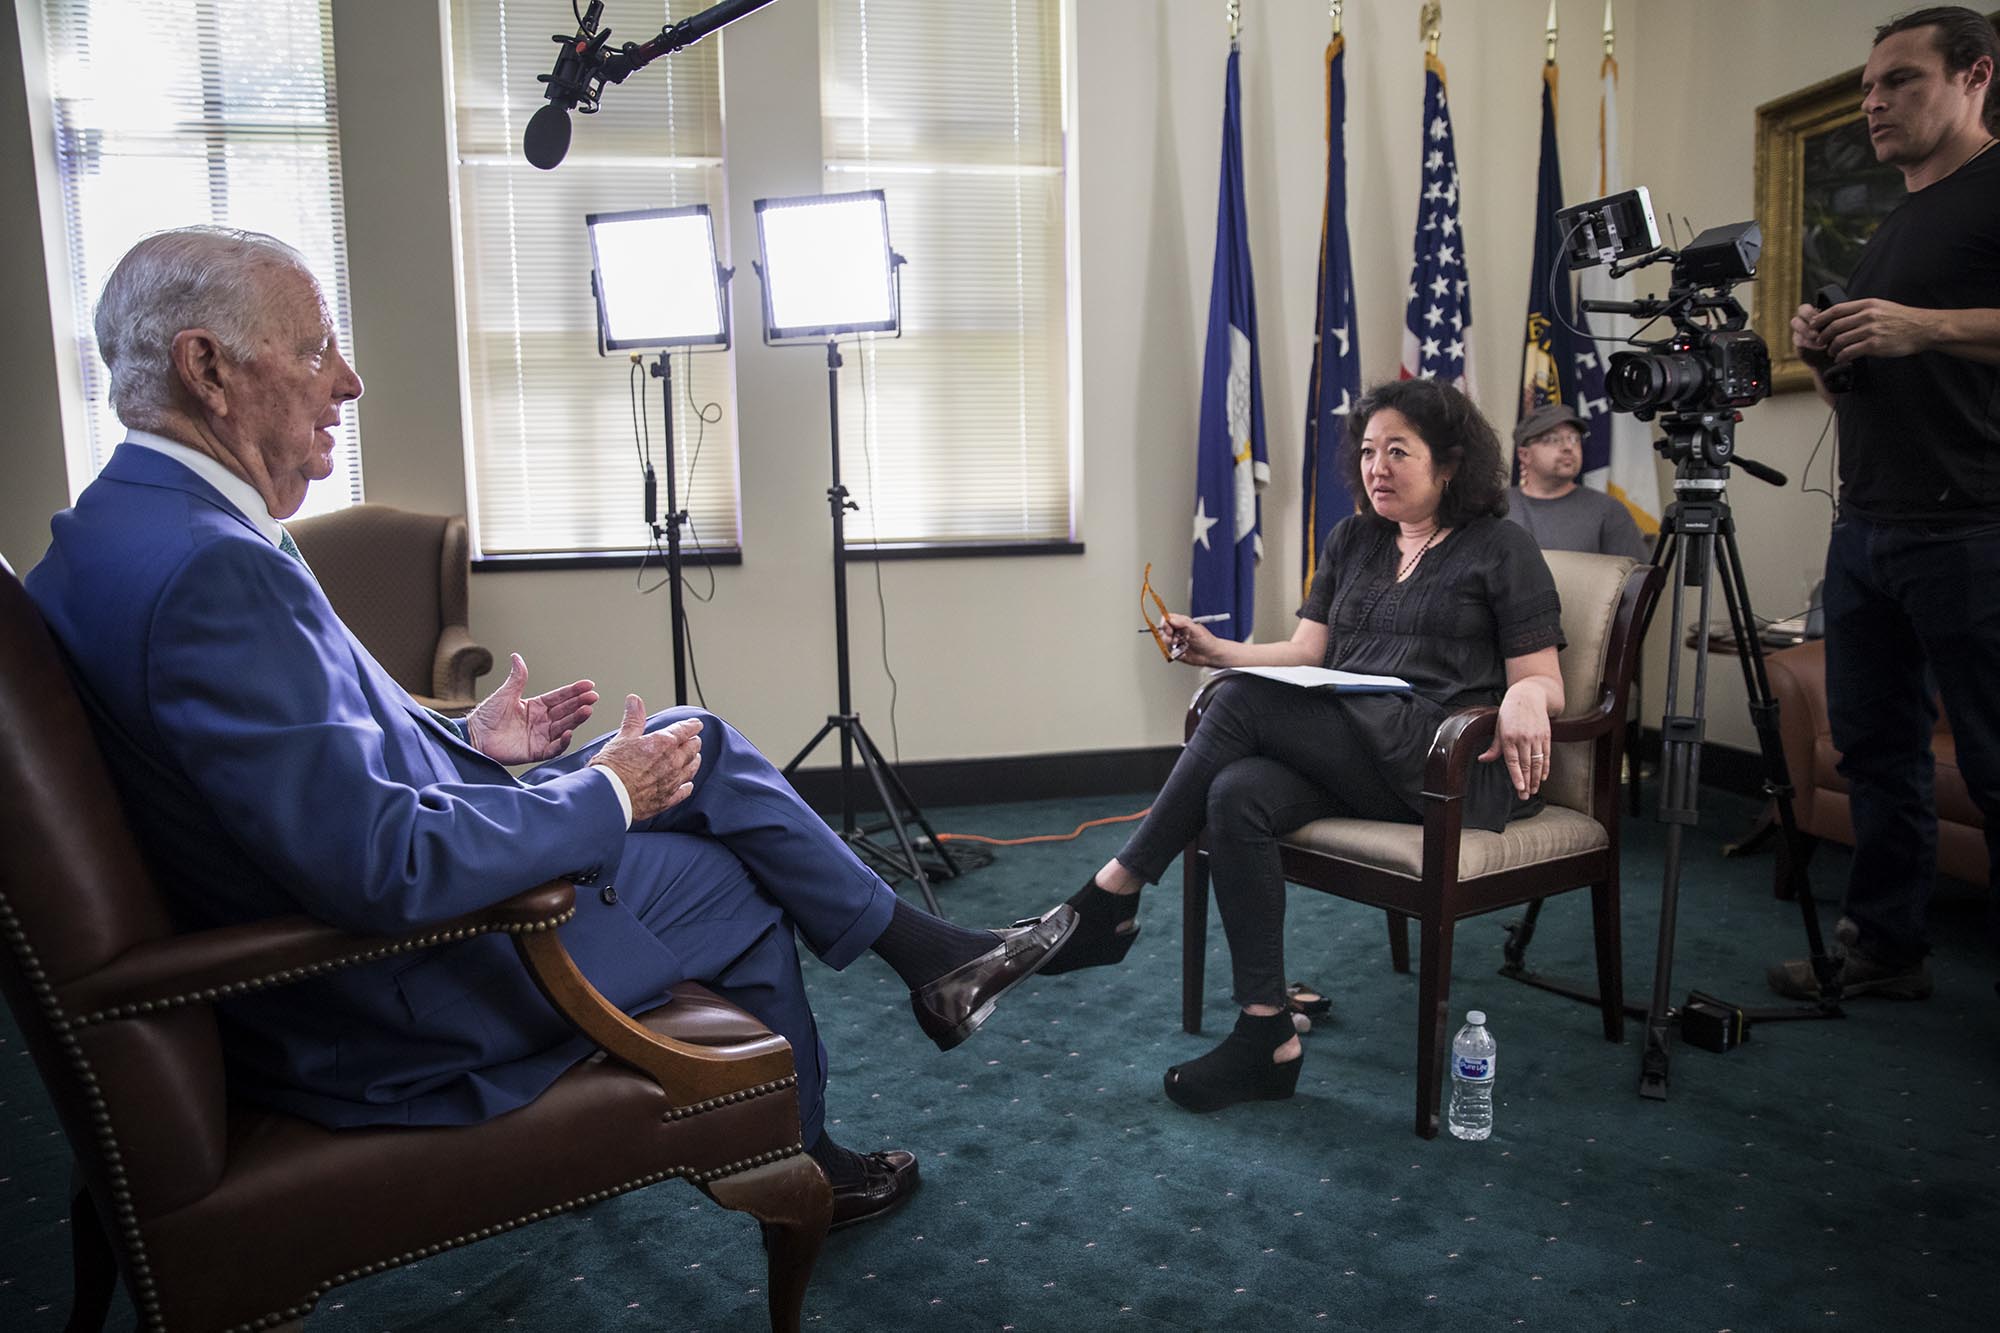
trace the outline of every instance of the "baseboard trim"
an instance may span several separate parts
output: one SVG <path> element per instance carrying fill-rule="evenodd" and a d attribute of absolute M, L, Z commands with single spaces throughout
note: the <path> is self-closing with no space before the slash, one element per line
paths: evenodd
<path fill-rule="evenodd" d="M 913 761 L 895 766 L 895 771 L 919 807 L 1013 802 L 1154 792 L 1162 785 L 1181 749 L 1178 745 L 954 760 Z M 799 769 L 791 778 L 794 786 L 809 805 L 823 814 L 839 811 L 839 767 Z M 878 810 L 882 807 L 865 772 L 857 763 L 853 779 L 856 810 Z"/>
<path fill-rule="evenodd" d="M 1164 782 L 1182 748 L 1178 745 L 955 760 L 911 761 L 894 768 L 919 807 L 998 803 L 1156 792 Z M 1762 763 L 1758 753 L 1706 741 L 1701 758 L 1701 784 L 1743 796 L 1760 797 L 1763 790 Z M 793 785 L 810 806 L 824 814 L 839 808 L 839 768 L 814 766 L 793 774 Z M 1644 727 L 1639 738 L 1639 756 L 1657 772 L 1661 752 L 1660 731 L 1655 727 Z M 854 779 L 856 809 L 861 812 L 881 809 L 865 772 L 857 764 Z"/>

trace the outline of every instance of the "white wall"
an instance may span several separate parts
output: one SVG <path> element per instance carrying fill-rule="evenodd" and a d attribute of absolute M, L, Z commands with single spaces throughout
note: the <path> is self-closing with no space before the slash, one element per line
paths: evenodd
<path fill-rule="evenodd" d="M 1155 745 L 1175 742 L 1192 673 L 1166 667 L 1133 628 L 1139 569 L 1151 559 L 1161 588 L 1185 587 L 1192 503 L 1192 446 L 1212 253 L 1226 33 L 1217 0 L 1071 0 L 1075 200 L 1083 556 L 883 563 L 903 758 L 955 758 Z M 465 506 L 441 24 L 409 22 L 425 6 L 381 0 L 339 0 L 336 37 L 357 355 L 370 390 L 360 415 L 369 498 L 432 511 Z M 834 704 L 824 364 L 815 349 L 767 349 L 751 338 L 736 348 L 746 561 L 718 572 L 716 601 L 690 611 L 708 701 L 782 758 L 807 738 Z M 1649 184 L 1659 207 L 1706 225 L 1751 216 L 1754 106 L 1861 62 L 1878 7 L 1840 0 L 1616 0 L 1630 181 Z M 1324 169 L 1322 63 L 1328 20 L 1321 0 L 1248 0 L 1242 47 L 1245 152 L 1273 482 L 1265 502 L 1266 559 L 1259 586 L 1259 635 L 1289 633 L 1300 561 L 1298 483 Z M 1447 3 L 1443 43 L 1463 171 L 1480 401 L 1509 425 L 1527 290 L 1544 17 L 1543 0 Z M 1417 0 L 1348 4 L 1350 220 L 1366 377 L 1394 375 L 1417 183 L 1422 66 Z M 0 232 L 8 257 L 9 319 L 0 323 L 0 388 L 12 408 L 0 509 L 0 549 L 22 568 L 46 545 L 46 515 L 68 502 L 55 437 L 60 421 L 51 312 L 34 298 L 45 251 L 41 209 L 28 188 L 40 143 L 26 108 L 39 74 L 0 52 Z M 520 649 L 544 684 L 591 674 L 607 692 L 670 697 L 664 596 L 638 597 L 630 570 L 480 574 L 473 582 L 473 627 L 496 650 Z M 728 239 L 741 270 L 754 252 L 752 198 L 819 189 L 816 4 L 784 0 L 724 32 L 725 118 L 732 184 Z M 1825 545 L 1826 502 L 1740 478 L 1733 488 L 1754 601 L 1767 616 L 1797 610 Z M 1600 0 L 1559 0 L 1564 93 L 1561 133 L 1571 199 L 1591 193 Z M 856 704 L 881 743 L 891 738 L 871 565 L 850 570 Z M 1744 451 L 1797 475 L 1825 414 L 1796 394 L 1755 408 L 1738 437 Z M 1722 678 L 1711 701 L 1712 737 L 1747 746 L 1739 684 Z M 736 283 L 738 329 L 757 328 L 755 282 Z M 567 5 L 546 0 L 551 32 L 567 23 Z M 22 18 L 31 62 L 39 59 L 34 23 Z"/>

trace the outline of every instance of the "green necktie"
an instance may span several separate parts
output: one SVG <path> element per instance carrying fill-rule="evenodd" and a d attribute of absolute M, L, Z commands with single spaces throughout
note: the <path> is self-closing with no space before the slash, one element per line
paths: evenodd
<path fill-rule="evenodd" d="M 298 562 L 312 575 L 311 568 L 290 533 L 281 526 L 280 531 L 281 535 L 278 545 L 280 550 Z"/>

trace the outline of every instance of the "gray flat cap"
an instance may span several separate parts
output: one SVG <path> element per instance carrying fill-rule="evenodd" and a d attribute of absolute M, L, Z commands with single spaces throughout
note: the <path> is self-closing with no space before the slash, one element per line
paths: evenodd
<path fill-rule="evenodd" d="M 1571 405 L 1559 402 L 1550 402 L 1536 408 L 1520 420 L 1513 430 L 1513 440 L 1516 447 L 1563 424 L 1573 424 L 1586 433 L 1588 429 L 1587 422 Z"/>

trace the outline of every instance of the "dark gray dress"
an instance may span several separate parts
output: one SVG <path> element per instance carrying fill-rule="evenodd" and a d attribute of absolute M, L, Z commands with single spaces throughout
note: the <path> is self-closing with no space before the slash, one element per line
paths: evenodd
<path fill-rule="evenodd" d="M 1372 750 L 1386 782 L 1417 807 L 1426 756 L 1442 719 L 1459 708 L 1498 703 L 1506 690 L 1506 660 L 1562 644 L 1559 598 L 1542 554 L 1527 531 L 1504 519 L 1480 518 L 1454 530 L 1423 556 L 1408 579 L 1398 584 L 1395 526 L 1372 515 L 1356 515 L 1337 525 L 1329 535 L 1312 585 L 1298 615 L 1328 625 L 1327 668 L 1402 677 L 1414 687 L 1410 694 L 1347 695 L 1348 713 Z M 1498 831 L 1509 818 L 1536 807 L 1516 799 L 1502 762 L 1473 765 L 1467 797 L 1464 825 Z"/>

